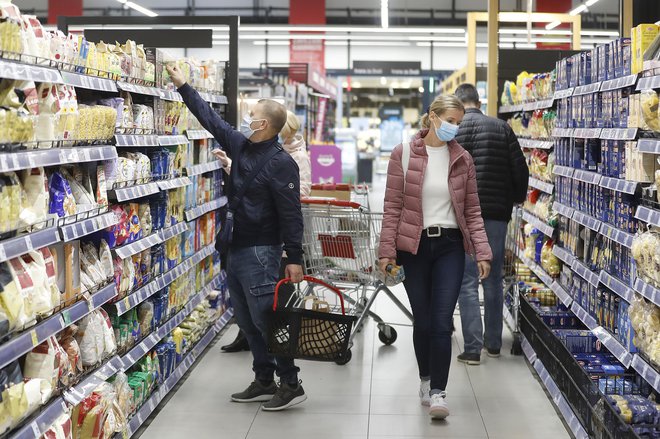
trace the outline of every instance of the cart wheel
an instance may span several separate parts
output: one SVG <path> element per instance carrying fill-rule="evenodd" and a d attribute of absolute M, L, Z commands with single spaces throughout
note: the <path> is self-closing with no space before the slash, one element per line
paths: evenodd
<path fill-rule="evenodd" d="M 511 354 L 517 356 L 522 355 L 523 353 L 520 335 L 515 334 L 513 344 L 511 350 Z"/>
<path fill-rule="evenodd" d="M 393 327 L 389 326 L 385 326 L 379 330 L 379 338 L 382 343 L 386 345 L 390 345 L 394 343 L 397 339 L 398 335 L 396 331 Z"/>
<path fill-rule="evenodd" d="M 352 352 L 349 348 L 344 355 L 342 355 L 339 359 L 335 361 L 337 365 L 346 365 L 352 358 Z"/>

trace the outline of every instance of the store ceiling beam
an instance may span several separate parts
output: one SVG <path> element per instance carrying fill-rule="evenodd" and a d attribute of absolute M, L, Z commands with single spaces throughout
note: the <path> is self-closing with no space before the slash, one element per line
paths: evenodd
<path fill-rule="evenodd" d="M 487 98 L 490 105 L 487 105 L 487 114 L 492 117 L 497 117 L 498 106 L 497 104 L 497 91 L 498 83 L 497 76 L 499 43 L 498 45 L 499 29 L 499 10 L 500 4 L 499 0 L 488 0 L 488 56 L 487 79 Z M 476 81 L 472 83 L 476 87 Z M 531 24 L 531 19 L 527 22 Z M 531 13 L 527 15 L 531 16 Z"/>

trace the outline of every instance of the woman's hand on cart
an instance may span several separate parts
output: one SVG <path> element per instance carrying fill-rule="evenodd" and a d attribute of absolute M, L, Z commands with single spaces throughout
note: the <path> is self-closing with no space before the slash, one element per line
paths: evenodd
<path fill-rule="evenodd" d="M 396 265 L 396 260 L 392 258 L 380 258 L 379 261 L 379 267 L 381 271 L 385 274 L 387 274 L 388 268 L 388 266 L 395 267 Z"/>
<path fill-rule="evenodd" d="M 482 280 L 488 277 L 490 273 L 491 269 L 491 265 L 489 261 L 479 261 L 478 264 L 479 274 L 479 278 Z"/>
<path fill-rule="evenodd" d="M 288 264 L 285 269 L 285 277 L 291 279 L 291 283 L 299 283 L 303 281 L 303 269 L 301 265 L 293 264 Z"/>

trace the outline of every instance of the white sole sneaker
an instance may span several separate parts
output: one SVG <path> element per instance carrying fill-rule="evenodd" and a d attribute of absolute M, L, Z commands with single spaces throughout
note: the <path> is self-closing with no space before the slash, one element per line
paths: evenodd
<path fill-rule="evenodd" d="M 302 403 L 307 400 L 307 395 L 302 395 L 293 399 L 288 403 L 285 405 L 273 408 L 269 408 L 262 406 L 262 411 L 268 411 L 270 412 L 281 411 L 294 406 Z"/>
<path fill-rule="evenodd" d="M 236 398 L 232 397 L 231 399 L 233 402 L 242 403 L 268 402 L 269 401 L 275 396 L 273 395 L 261 395 L 254 398 L 248 399 L 244 399 Z"/>
<path fill-rule="evenodd" d="M 446 407 L 434 407 L 429 409 L 429 414 L 433 419 L 437 419 L 441 420 L 447 418 L 449 415 L 449 409 Z"/>

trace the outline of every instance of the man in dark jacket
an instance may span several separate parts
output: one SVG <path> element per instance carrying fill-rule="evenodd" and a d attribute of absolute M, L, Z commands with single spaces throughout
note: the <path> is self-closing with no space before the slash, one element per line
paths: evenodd
<path fill-rule="evenodd" d="M 515 135 L 506 122 L 486 116 L 480 111 L 481 103 L 477 89 L 471 84 L 461 84 L 454 93 L 462 102 L 466 109 L 466 113 L 461 125 L 456 139 L 472 156 L 475 164 L 481 209 L 493 257 L 490 276 L 482 280 L 484 295 L 484 324 L 482 325 L 478 291 L 479 281 L 476 263 L 467 256 L 459 303 L 464 341 L 464 351 L 457 359 L 467 364 L 480 365 L 481 351 L 485 345 L 489 357 L 499 357 L 502 344 L 503 314 L 503 268 L 506 234 L 514 203 L 522 203 L 526 198 L 529 174 L 525 158 Z"/>
<path fill-rule="evenodd" d="M 306 396 L 298 380 L 299 370 L 291 359 L 275 358 L 268 354 L 266 338 L 269 316 L 272 311 L 275 285 L 278 281 L 281 257 L 284 248 L 289 258 L 284 274 L 296 283 L 302 281 L 302 246 L 303 224 L 299 192 L 299 171 L 296 162 L 278 143 L 277 136 L 287 120 L 286 107 L 272 100 L 261 100 L 244 119 L 239 131 L 235 130 L 214 111 L 185 80 L 180 70 L 168 65 L 167 70 L 188 108 L 219 143 L 233 161 L 229 184 L 228 199 L 234 196 L 253 170 L 267 154 L 271 157 L 248 188 L 234 215 L 233 240 L 228 252 L 227 261 L 228 284 L 234 310 L 239 326 L 247 338 L 253 357 L 254 382 L 244 391 L 231 395 L 234 402 L 265 402 L 263 409 L 269 411 L 282 410 L 305 400 Z M 278 388 L 274 380 L 275 371 L 281 380 Z"/>

